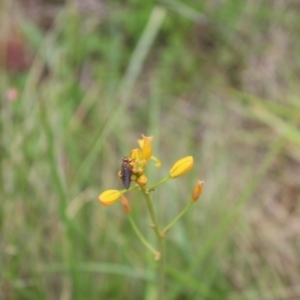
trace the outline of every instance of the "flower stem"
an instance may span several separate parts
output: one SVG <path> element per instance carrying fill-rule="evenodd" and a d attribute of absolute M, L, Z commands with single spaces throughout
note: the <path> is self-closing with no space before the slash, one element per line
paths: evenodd
<path fill-rule="evenodd" d="M 144 237 L 137 227 L 131 215 L 129 214 L 128 213 L 128 218 L 133 229 L 143 244 L 153 253 L 155 257 L 160 257 L 160 253 L 155 249 L 152 246 Z"/>
<path fill-rule="evenodd" d="M 162 236 L 164 236 L 171 227 L 188 211 L 193 204 L 195 202 L 190 201 L 188 205 L 180 212 L 182 213 L 180 213 L 166 226 L 161 233 Z"/>
<path fill-rule="evenodd" d="M 171 178 L 172 177 L 168 176 L 164 178 L 153 186 L 148 189 L 149 191 L 150 189 L 150 191 L 155 189 L 157 187 L 165 182 Z"/>
<path fill-rule="evenodd" d="M 152 223 L 152 228 L 153 228 L 158 241 L 158 244 L 160 255 L 161 256 L 157 257 L 158 263 L 158 270 L 157 281 L 158 287 L 157 300 L 162 300 L 163 298 L 165 283 L 165 274 L 164 270 L 165 258 L 165 253 L 164 238 L 162 234 L 160 233 L 157 220 L 152 202 L 151 196 L 145 187 L 141 187 L 141 189 L 144 195 L 150 215 Z"/>

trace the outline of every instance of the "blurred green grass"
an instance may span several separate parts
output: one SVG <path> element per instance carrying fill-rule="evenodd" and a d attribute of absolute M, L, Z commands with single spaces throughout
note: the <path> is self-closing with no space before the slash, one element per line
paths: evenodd
<path fill-rule="evenodd" d="M 117 175 L 123 157 L 136 145 L 141 133 L 154 135 L 154 154 L 164 162 L 160 169 L 150 169 L 149 180 L 155 182 L 166 174 L 174 161 L 185 155 L 194 155 L 195 168 L 184 177 L 170 182 L 155 192 L 158 199 L 156 206 L 161 224 L 167 224 L 184 206 L 196 179 L 205 180 L 204 194 L 191 213 L 181 220 L 167 235 L 167 284 L 166 299 L 287 299 L 299 297 L 299 183 L 300 135 L 299 130 L 300 110 L 298 76 L 299 63 L 298 18 L 299 5 L 291 0 L 284 3 L 241 1 L 165 1 L 145 3 L 131 0 L 121 4 L 117 1 L 102 2 L 102 14 L 87 13 L 76 9 L 75 2 L 53 5 L 57 10 L 47 31 L 19 5 L 12 20 L 9 13 L 13 3 L 5 0 L 1 11 L 1 144 L 0 270 L 0 299 L 152 299 L 155 263 L 134 234 L 120 206 L 103 207 L 97 202 L 98 193 L 109 188 L 122 188 Z M 7 64 L 7 44 L 15 46 L 32 56 L 22 70 Z M 135 193 L 127 195 L 132 204 L 134 217 L 142 230 L 147 231 L 150 223 L 144 218 L 145 205 Z"/>

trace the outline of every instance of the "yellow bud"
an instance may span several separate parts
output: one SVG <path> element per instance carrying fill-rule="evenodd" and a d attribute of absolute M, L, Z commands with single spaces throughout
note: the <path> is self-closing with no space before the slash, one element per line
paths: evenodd
<path fill-rule="evenodd" d="M 121 194 L 118 190 L 107 190 L 100 194 L 98 198 L 100 203 L 106 206 L 109 206 L 113 204 L 120 198 Z"/>
<path fill-rule="evenodd" d="M 192 156 L 188 156 L 179 160 L 174 164 L 169 173 L 169 174 L 171 178 L 175 178 L 183 175 L 190 171 L 193 166 L 194 161 Z"/>
<path fill-rule="evenodd" d="M 196 202 L 202 193 L 204 182 L 199 180 L 195 186 L 192 192 L 191 199 L 194 202 Z"/>
<path fill-rule="evenodd" d="M 136 181 L 138 184 L 138 185 L 143 186 L 147 184 L 147 177 L 143 174 L 137 178 Z"/>

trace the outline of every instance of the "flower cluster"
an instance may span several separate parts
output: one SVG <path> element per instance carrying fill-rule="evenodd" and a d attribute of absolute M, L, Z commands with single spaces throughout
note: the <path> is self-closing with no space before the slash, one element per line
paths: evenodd
<path fill-rule="evenodd" d="M 154 258 L 158 263 L 157 272 L 157 295 L 153 298 L 158 299 L 164 299 L 164 294 L 165 286 L 164 282 L 165 272 L 164 263 L 165 259 L 164 242 L 164 237 L 175 224 L 182 218 L 198 199 L 202 193 L 203 185 L 203 181 L 198 181 L 194 188 L 189 196 L 189 200 L 181 211 L 165 226 L 161 228 L 157 220 L 152 198 L 153 194 L 152 191 L 165 182 L 170 179 L 178 178 L 191 170 L 195 161 L 192 156 L 187 156 L 180 159 L 174 163 L 166 177 L 150 187 L 148 185 L 148 179 L 146 175 L 146 169 L 150 160 L 154 160 L 157 167 L 161 166 L 161 162 L 157 158 L 152 155 L 152 144 L 153 136 L 149 137 L 142 135 L 142 139 L 138 140 L 139 148 L 134 149 L 130 152 L 129 156 L 124 158 L 118 176 L 122 181 L 125 189 L 121 190 L 106 190 L 99 195 L 99 200 L 102 205 L 109 206 L 120 200 L 121 203 L 131 225 L 137 236 L 147 249 L 153 254 Z M 124 194 L 129 190 L 138 189 L 145 200 L 151 221 L 151 225 L 158 242 L 154 245 L 148 241 L 146 236 L 140 231 L 131 214 L 131 208 L 127 199 Z M 136 182 L 135 186 L 130 187 L 132 182 Z"/>
<path fill-rule="evenodd" d="M 151 144 L 153 137 L 151 136 L 149 137 L 142 135 L 142 139 L 138 141 L 140 148 L 133 149 L 130 153 L 129 158 L 124 158 L 122 163 L 121 170 L 118 174 L 119 178 L 121 178 L 126 189 L 128 189 L 131 181 L 135 181 L 139 186 L 144 186 L 147 182 L 147 178 L 145 174 L 145 170 L 148 163 L 151 158 L 156 162 L 157 167 L 161 166 L 161 162 L 156 158 L 152 154 L 152 148 Z"/>
<path fill-rule="evenodd" d="M 145 173 L 147 165 L 150 160 L 154 160 L 156 168 L 161 166 L 160 160 L 152 155 L 152 144 L 153 136 L 146 136 L 142 135 L 142 139 L 138 140 L 139 148 L 133 149 L 130 153 L 129 157 L 124 158 L 121 168 L 117 176 L 121 178 L 126 190 L 106 190 L 99 195 L 99 199 L 100 203 L 106 206 L 112 205 L 121 198 L 123 206 L 127 199 L 122 195 L 128 190 L 131 182 L 136 182 L 138 187 L 146 186 L 148 180 Z M 192 156 L 186 156 L 186 157 L 179 159 L 172 167 L 169 172 L 169 175 L 154 186 L 155 188 L 164 182 L 169 179 L 180 177 L 190 171 L 193 166 L 194 161 Z M 196 201 L 202 192 L 203 181 L 199 181 L 195 187 L 192 196 L 192 201 Z M 135 187 L 129 189 L 134 189 Z"/>

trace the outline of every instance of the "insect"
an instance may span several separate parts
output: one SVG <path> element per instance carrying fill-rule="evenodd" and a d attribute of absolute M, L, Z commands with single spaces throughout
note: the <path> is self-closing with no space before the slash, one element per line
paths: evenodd
<path fill-rule="evenodd" d="M 124 186 L 127 190 L 130 187 L 132 171 L 132 166 L 130 165 L 131 161 L 131 159 L 127 157 L 124 157 L 122 162 L 120 174 L 122 176 L 120 176 L 122 180 Z"/>

